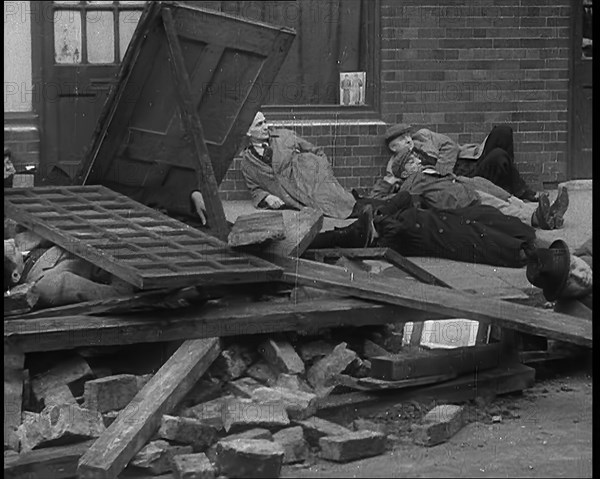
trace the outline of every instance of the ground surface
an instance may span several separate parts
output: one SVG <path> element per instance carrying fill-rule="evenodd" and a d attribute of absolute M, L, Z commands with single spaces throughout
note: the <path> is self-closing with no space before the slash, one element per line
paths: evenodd
<path fill-rule="evenodd" d="M 316 459 L 309 467 L 285 466 L 281 477 L 592 477 L 592 378 L 582 366 L 536 382 L 535 386 L 522 394 L 501 396 L 487 405 L 469 405 L 469 416 L 471 422 L 446 443 L 428 448 L 411 444 L 407 434 L 411 424 L 424 413 L 415 405 L 406 404 L 371 415 L 370 419 L 384 427 L 387 432 L 397 436 L 385 455 L 344 464 L 337 464 Z M 492 416 L 502 416 L 501 422 L 492 422 Z"/>

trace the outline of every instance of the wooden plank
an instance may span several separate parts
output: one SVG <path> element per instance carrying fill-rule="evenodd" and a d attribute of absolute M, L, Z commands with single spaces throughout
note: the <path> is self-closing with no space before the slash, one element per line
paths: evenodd
<path fill-rule="evenodd" d="M 4 466 L 4 474 L 5 478 L 16 479 L 69 479 L 75 477 L 79 459 L 91 446 L 95 440 L 90 440 L 81 443 L 37 449 L 11 457 L 5 457 Z"/>
<path fill-rule="evenodd" d="M 11 218 L 80 258 L 84 259 L 141 289 L 175 288 L 192 285 L 268 281 L 280 277 L 280 269 L 258 258 L 230 248 L 225 243 L 183 223 L 102 186 L 89 185 L 65 187 L 42 187 L 6 190 L 4 205 L 5 215 Z"/>
<path fill-rule="evenodd" d="M 423 283 L 446 287 L 451 287 L 443 281 L 400 254 L 391 249 L 387 248 L 385 252 L 385 259 L 392 264 L 402 270 L 408 273 Z"/>
<path fill-rule="evenodd" d="M 11 340 L 4 339 L 4 441 L 5 449 L 8 448 L 17 451 L 19 450 L 19 439 L 15 431 L 21 423 L 23 388 L 23 370 L 25 357 L 22 350 Z"/>
<path fill-rule="evenodd" d="M 592 322 L 584 319 L 495 299 L 485 298 L 432 285 L 394 278 L 381 278 L 365 273 L 355 272 L 348 274 L 342 268 L 301 259 L 292 260 L 281 258 L 272 258 L 273 262 L 284 268 L 284 281 L 294 285 L 303 284 L 315 287 L 325 287 L 337 292 L 355 297 L 404 306 L 450 317 L 456 317 L 482 321 L 488 321 L 498 326 L 590 347 L 593 343 Z"/>
<path fill-rule="evenodd" d="M 61 350 L 87 346 L 136 344 L 146 342 L 169 341 L 194 338 L 219 337 L 252 334 L 266 334 L 283 331 L 295 331 L 316 332 L 322 328 L 346 326 L 361 326 L 409 321 L 423 321 L 432 317 L 428 313 L 401 307 L 378 304 L 349 298 L 332 299 L 328 298 L 301 302 L 267 302 L 232 304 L 209 303 L 203 306 L 193 306 L 179 310 L 176 315 L 169 311 L 107 316 L 103 317 L 78 315 L 46 318 L 15 319 L 4 322 L 4 336 L 11 339 L 25 352 Z"/>
<path fill-rule="evenodd" d="M 164 8 L 161 12 L 171 59 L 170 66 L 172 70 L 176 96 L 188 140 L 191 144 L 192 150 L 200 162 L 200 166 L 196 171 L 198 178 L 198 183 L 206 206 L 208 225 L 217 237 L 225 241 L 229 232 L 218 190 L 218 183 L 215 177 L 212 165 L 206 144 L 201 123 L 194 105 L 190 80 L 175 27 L 172 12 L 169 8 Z"/>
<path fill-rule="evenodd" d="M 144 387 L 139 392 L 125 409 L 121 411 L 117 418 L 84 454 L 80 459 L 77 470 L 78 477 L 82 479 L 115 478 L 151 437 L 159 426 L 162 415 L 170 412 L 205 372 L 220 353 L 220 343 L 218 338 L 185 341 Z"/>
<path fill-rule="evenodd" d="M 263 243 L 268 240 L 281 240 L 285 238 L 285 228 L 283 215 L 281 211 L 266 211 L 246 215 L 242 215 L 237 218 L 228 237 L 228 244 L 232 247 Z"/>
<path fill-rule="evenodd" d="M 34 282 L 26 283 L 20 284 L 4 292 L 4 315 L 6 316 L 22 314 L 29 312 L 37 303 L 39 299 L 39 293 L 34 291 Z"/>
<path fill-rule="evenodd" d="M 502 351 L 502 346 L 498 343 L 463 347 L 447 350 L 432 350 L 408 349 L 396 354 L 371 358 L 371 377 L 391 381 L 403 380 L 440 374 L 449 374 L 454 373 L 458 376 L 476 370 L 480 371 L 497 367 L 500 363 L 499 359 Z"/>
<path fill-rule="evenodd" d="M 304 208 L 299 211 L 283 210 L 285 229 L 285 238 L 274 242 L 262 249 L 260 255 L 265 258 L 276 257 L 300 257 L 321 230 L 323 223 L 323 214 L 316 210 L 309 208 Z"/>
<path fill-rule="evenodd" d="M 389 381 L 370 377 L 360 378 L 356 378 L 348 375 L 342 374 L 337 375 L 334 380 L 336 384 L 359 390 L 368 391 L 374 391 L 392 389 L 401 389 L 437 383 L 453 379 L 458 376 L 455 372 L 448 373 L 400 380 Z"/>
<path fill-rule="evenodd" d="M 305 251 L 303 258 L 311 260 L 324 262 L 327 259 L 337 259 L 343 257 L 350 259 L 385 259 L 387 248 L 324 248 L 320 249 L 309 249 Z"/>
<path fill-rule="evenodd" d="M 349 406 L 355 407 L 362 403 L 361 412 L 369 404 L 379 410 L 384 409 L 388 405 L 409 401 L 424 401 L 435 400 L 439 402 L 462 402 L 474 399 L 478 397 L 494 396 L 523 390 L 533 386 L 535 379 L 535 369 L 521 364 L 515 364 L 479 372 L 466 374 L 457 378 L 446 381 L 398 391 L 391 390 L 375 392 L 355 392 L 339 395 L 334 395 L 317 399 L 317 406 L 320 411 Z"/>

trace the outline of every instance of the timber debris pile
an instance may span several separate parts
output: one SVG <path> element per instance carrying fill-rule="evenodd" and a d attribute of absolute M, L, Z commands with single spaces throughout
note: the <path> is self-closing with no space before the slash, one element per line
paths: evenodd
<path fill-rule="evenodd" d="M 260 103 L 241 94 L 236 103 L 192 94 L 192 87 L 210 82 L 208 70 L 187 71 L 194 54 L 209 63 L 232 47 L 238 57 L 246 54 L 255 82 L 271 82 L 283 61 L 295 33 L 173 3 L 150 2 L 137 28 L 75 184 L 5 189 L 5 265 L 14 273 L 7 281 L 17 283 L 24 272 L 23 255 L 41 247 L 100 271 L 121 294 L 89 301 L 68 300 L 56 305 L 36 293 L 33 282 L 23 282 L 4 293 L 5 476 L 17 478 L 116 478 L 171 474 L 175 477 L 280 477 L 282 465 L 310 466 L 317 459 L 346 462 L 383 454 L 400 433 L 426 448 L 445 441 L 468 422 L 467 401 L 526 389 L 534 383 L 534 369 L 524 364 L 515 343 L 515 330 L 592 348 L 591 322 L 538 308 L 457 291 L 399 254 L 384 248 L 313 250 L 307 248 L 323 226 L 323 215 L 317 210 L 262 212 L 237 217 L 233 225 L 227 222 L 217 189 Z M 199 188 L 205 197 L 209 228 L 197 228 L 135 200 L 158 183 L 183 190 Z M 423 321 L 461 317 L 480 322 L 476 344 L 452 349 L 429 349 L 419 343 Z M 409 431 L 392 433 L 351 414 L 335 419 L 339 411 L 355 411 L 359 404 L 435 403 L 416 418 Z M 172 97 L 178 128 L 135 129 L 144 114 L 145 91 Z M 213 30 L 236 32 L 241 25 L 247 30 L 243 46 L 238 35 L 212 35 Z M 175 81 L 160 87 L 168 67 Z M 141 92 L 140 104 L 120 100 L 135 98 L 134 91 Z M 414 325 L 412 335 L 406 334 L 406 323 Z M 205 122 L 218 114 L 224 121 Z M 232 43 L 208 48 L 215 41 Z M 192 39 L 203 46 L 194 52 Z M 180 37 L 187 40 L 184 57 Z M 159 61 L 168 57 L 169 67 Z"/>

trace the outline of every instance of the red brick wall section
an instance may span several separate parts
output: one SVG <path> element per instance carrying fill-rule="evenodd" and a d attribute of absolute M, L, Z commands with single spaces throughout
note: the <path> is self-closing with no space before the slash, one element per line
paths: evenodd
<path fill-rule="evenodd" d="M 385 123 L 407 122 L 444 133 L 461 143 L 480 142 L 496 123 L 509 123 L 514 129 L 516 162 L 524 177 L 538 190 L 543 184 L 566 180 L 567 118 L 570 31 L 570 5 L 568 0 L 484 0 L 463 6 L 452 0 L 381 0 L 381 118 Z M 316 126 L 291 126 L 293 130 L 315 144 L 324 146 L 334 166 L 334 170 L 343 186 L 369 188 L 377 177 L 383 173 L 388 157 L 382 142 L 385 125 L 332 124 L 324 127 L 321 122 Z M 221 186 L 223 199 L 244 199 L 249 198 L 236 159 Z"/>

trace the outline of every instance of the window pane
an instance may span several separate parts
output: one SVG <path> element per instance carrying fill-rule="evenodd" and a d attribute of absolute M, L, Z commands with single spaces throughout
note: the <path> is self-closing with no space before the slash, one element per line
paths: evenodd
<path fill-rule="evenodd" d="M 69 10 L 58 10 L 54 12 L 55 61 L 57 63 L 81 63 L 81 46 L 82 42 L 81 35 L 81 16 L 79 11 Z"/>
<path fill-rule="evenodd" d="M 142 11 L 121 11 L 119 14 L 119 31 L 120 39 L 119 37 L 120 51 L 120 60 L 122 60 L 132 37 L 134 31 L 141 16 Z"/>
<path fill-rule="evenodd" d="M 100 11 L 96 10 L 86 12 L 88 59 L 88 63 L 110 63 L 114 62 L 114 31 L 113 12 L 107 11 Z"/>

